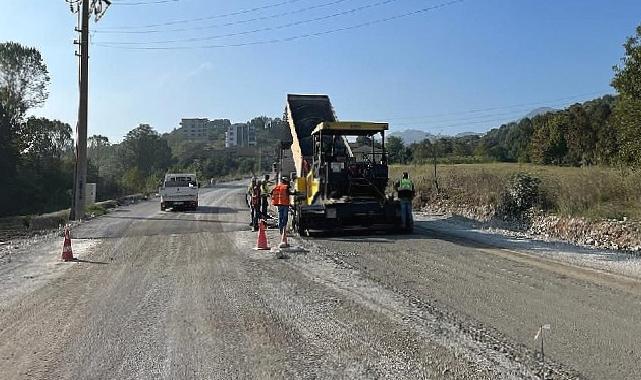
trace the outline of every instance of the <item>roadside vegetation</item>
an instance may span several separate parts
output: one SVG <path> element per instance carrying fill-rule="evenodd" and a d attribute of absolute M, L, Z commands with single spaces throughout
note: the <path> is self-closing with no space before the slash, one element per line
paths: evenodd
<path fill-rule="evenodd" d="M 617 91 L 618 95 L 609 95 L 580 104 L 575 104 L 563 110 L 549 112 L 532 118 L 526 118 L 492 129 L 482 136 L 474 135 L 434 138 L 406 146 L 400 137 L 390 136 L 387 145 L 391 162 L 403 164 L 417 164 L 431 162 L 454 163 L 512 162 L 562 166 L 609 166 L 641 169 L 641 72 L 641 25 L 634 34 L 624 45 L 625 54 L 619 66 L 615 66 L 612 85 Z"/>
<path fill-rule="evenodd" d="M 625 44 L 625 55 L 619 66 L 615 66 L 612 84 L 619 94 L 571 106 L 565 109 L 507 124 L 480 136 L 428 139 L 416 144 L 405 146 L 399 137 L 390 137 L 387 145 L 391 162 L 397 164 L 391 171 L 393 178 L 397 178 L 403 170 L 411 173 L 421 194 L 416 200 L 417 204 L 433 201 L 447 201 L 450 205 L 485 206 L 492 208 L 500 215 L 509 217 L 523 212 L 531 206 L 547 213 L 596 219 L 641 219 L 641 111 L 641 25 Z M 433 162 L 438 163 L 435 182 Z"/>
<path fill-rule="evenodd" d="M 599 217 L 639 216 L 638 171 L 641 166 L 641 25 L 625 44 L 625 54 L 619 66 L 615 66 L 612 84 L 618 94 L 571 106 L 566 109 L 506 124 L 481 136 L 429 139 L 406 147 L 399 137 L 390 137 L 387 146 L 391 163 L 418 165 L 430 162 L 474 164 L 493 162 L 521 163 L 526 166 L 502 165 L 481 165 L 445 168 L 440 182 L 443 191 L 458 192 L 477 202 L 495 202 L 515 167 L 524 168 L 539 177 L 543 208 L 566 214 Z M 0 43 L 0 177 L 5 180 L 0 188 L 0 216 L 39 214 L 69 208 L 74 166 L 74 144 L 72 126 L 60 121 L 30 116 L 30 111 L 46 103 L 50 78 L 45 61 L 38 50 L 13 42 Z M 197 173 L 201 179 L 232 177 L 268 169 L 276 156 L 277 141 L 288 138 L 288 128 L 282 119 L 262 116 L 246 122 L 256 127 L 258 145 L 262 150 L 262 158 L 236 155 L 222 149 L 224 126 L 216 131 L 211 141 L 204 143 L 187 142 L 176 130 L 162 135 L 145 123 L 127 133 L 122 142 L 114 143 L 104 136 L 91 136 L 88 141 L 88 181 L 97 183 L 97 201 L 117 198 L 127 194 L 155 192 L 166 171 L 188 171 Z M 419 180 L 429 169 L 417 166 Z M 525 164 L 546 165 L 544 168 Z"/>
<path fill-rule="evenodd" d="M 0 218 L 5 216 L 41 214 L 70 208 L 74 166 L 74 148 L 73 131 L 70 125 L 61 121 L 29 116 L 29 112 L 45 103 L 48 97 L 49 73 L 44 59 L 38 50 L 14 42 L 0 43 L 0 177 L 4 179 L 0 192 Z M 176 130 L 162 135 L 147 124 L 143 124 L 127 133 L 122 142 L 114 144 L 105 136 L 97 135 L 88 137 L 88 158 L 87 181 L 97 183 L 97 201 L 116 199 L 129 194 L 156 192 L 166 171 L 183 171 L 196 172 L 203 182 L 210 178 L 232 177 L 270 168 L 276 153 L 277 142 L 288 130 L 280 119 L 258 117 L 246 122 L 255 125 L 258 145 L 263 147 L 260 169 L 257 157 L 238 157 L 231 154 L 219 154 L 224 142 L 225 126 L 215 131 L 209 144 L 186 141 Z M 89 213 L 101 213 L 102 209 L 94 208 Z"/>
<path fill-rule="evenodd" d="M 523 173 L 538 182 L 538 186 L 530 192 L 534 197 L 533 206 L 545 212 L 564 216 L 581 217 L 592 219 L 621 219 L 625 218 L 641 220 L 641 172 L 607 167 L 565 167 L 510 163 L 437 165 L 437 182 L 434 181 L 434 169 L 432 165 L 396 165 L 391 168 L 391 178 L 398 178 L 403 171 L 409 171 L 420 195 L 416 198 L 416 206 L 444 200 L 455 206 L 489 206 L 496 210 L 505 205 L 504 194 L 514 187 L 514 181 L 519 173 Z M 519 183 L 528 184 L 522 178 Z M 438 193 L 435 187 L 438 182 Z"/>

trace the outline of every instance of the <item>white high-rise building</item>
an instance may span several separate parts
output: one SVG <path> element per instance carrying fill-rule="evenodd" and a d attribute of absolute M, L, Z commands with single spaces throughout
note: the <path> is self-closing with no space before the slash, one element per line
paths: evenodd
<path fill-rule="evenodd" d="M 230 148 L 230 147 L 239 146 L 244 147 L 257 145 L 256 136 L 256 130 L 254 126 L 249 125 L 241 123 L 237 123 L 232 125 L 228 127 L 225 136 L 225 147 Z"/>

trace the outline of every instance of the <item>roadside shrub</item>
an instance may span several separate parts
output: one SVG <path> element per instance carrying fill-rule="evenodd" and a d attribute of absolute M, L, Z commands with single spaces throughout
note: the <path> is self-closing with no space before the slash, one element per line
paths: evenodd
<path fill-rule="evenodd" d="M 100 216 L 106 214 L 106 210 L 105 206 L 96 204 L 94 204 L 87 207 L 86 208 L 86 212 L 88 215 L 95 216 Z"/>
<path fill-rule="evenodd" d="M 540 185 L 542 180 L 527 173 L 519 172 L 512 176 L 509 181 L 506 188 L 500 195 L 497 211 L 499 215 L 507 219 L 523 219 L 527 211 L 539 203 L 541 196 Z"/>

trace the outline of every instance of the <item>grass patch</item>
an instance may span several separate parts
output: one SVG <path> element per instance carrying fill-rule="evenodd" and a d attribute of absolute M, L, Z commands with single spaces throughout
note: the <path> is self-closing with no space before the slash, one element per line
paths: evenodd
<path fill-rule="evenodd" d="M 636 220 L 641 220 L 641 171 L 626 170 L 604 167 L 586 167 L 582 168 L 532 165 L 528 164 L 490 163 L 486 164 L 441 165 L 437 167 L 438 186 L 443 196 L 453 203 L 479 206 L 488 204 L 496 206 L 511 177 L 520 172 L 527 173 L 540 179 L 541 198 L 539 204 L 544 211 L 566 216 L 585 217 L 591 219 L 621 219 L 625 217 Z M 414 180 L 424 202 L 433 198 L 434 186 L 433 166 L 427 165 L 395 165 L 390 168 L 390 174 L 393 179 L 399 178 L 403 171 L 407 171 Z"/>
<path fill-rule="evenodd" d="M 87 207 L 86 207 L 85 211 L 86 215 L 101 216 L 107 213 L 107 208 L 103 205 L 98 204 L 94 204 Z"/>

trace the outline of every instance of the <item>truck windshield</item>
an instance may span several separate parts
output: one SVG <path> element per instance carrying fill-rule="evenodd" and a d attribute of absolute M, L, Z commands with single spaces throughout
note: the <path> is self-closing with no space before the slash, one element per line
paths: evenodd
<path fill-rule="evenodd" d="M 164 186 L 167 187 L 189 187 L 190 183 L 195 186 L 195 181 L 188 177 L 178 177 L 174 178 L 171 178 L 165 182 Z"/>

